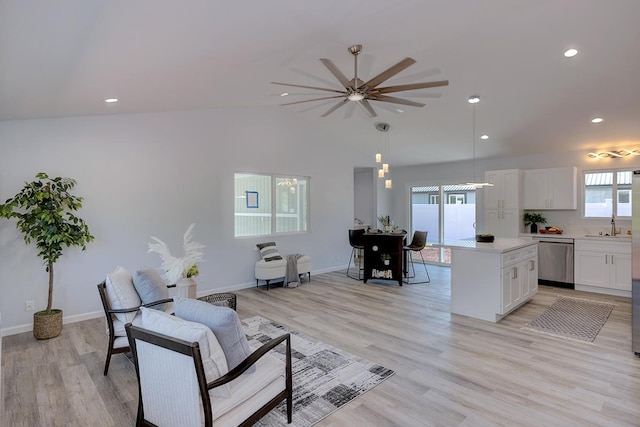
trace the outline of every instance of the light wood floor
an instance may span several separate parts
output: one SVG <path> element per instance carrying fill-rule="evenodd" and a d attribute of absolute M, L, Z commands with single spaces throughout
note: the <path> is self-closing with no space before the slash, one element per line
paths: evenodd
<path fill-rule="evenodd" d="M 364 283 L 347 278 L 340 272 L 317 275 L 297 289 L 245 290 L 237 291 L 240 318 L 261 315 L 396 371 L 395 375 L 319 423 L 323 426 L 640 426 L 640 360 L 630 350 L 631 330 L 630 299 L 605 296 L 542 286 L 538 295 L 530 302 L 497 324 L 449 314 L 450 272 L 448 268 L 430 266 L 432 283 L 399 287 L 393 282 Z M 102 375 L 106 344 L 102 319 L 97 319 L 64 326 L 61 337 L 40 343 L 28 333 L 4 337 L 2 364 L 3 426 L 125 426 L 134 424 L 137 401 L 137 388 L 134 369 L 123 355 L 114 355 L 108 377 Z M 523 326 L 551 305 L 559 295 L 569 295 L 615 303 L 616 307 L 593 345 L 552 338 L 521 330 Z"/>

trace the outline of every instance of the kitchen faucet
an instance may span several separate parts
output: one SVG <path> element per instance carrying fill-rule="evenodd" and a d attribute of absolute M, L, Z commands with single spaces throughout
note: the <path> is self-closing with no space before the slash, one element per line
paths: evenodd
<path fill-rule="evenodd" d="M 612 215 L 611 224 L 611 230 L 610 235 L 615 237 L 616 233 L 616 230 L 615 219 L 614 215 Z"/>

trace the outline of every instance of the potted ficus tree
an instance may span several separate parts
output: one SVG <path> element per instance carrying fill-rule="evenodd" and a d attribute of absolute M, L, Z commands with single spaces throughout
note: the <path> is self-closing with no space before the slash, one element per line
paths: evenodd
<path fill-rule="evenodd" d="M 85 222 L 72 213 L 82 207 L 83 198 L 72 195 L 70 192 L 77 183 L 74 179 L 61 177 L 51 178 L 45 173 L 37 173 L 33 182 L 26 182 L 22 190 L 3 204 L 0 204 L 0 217 L 17 219 L 16 227 L 22 233 L 26 244 L 35 243 L 40 258 L 44 261 L 45 268 L 49 276 L 47 309 L 34 313 L 33 335 L 38 339 L 49 339 L 59 335 L 62 328 L 62 310 L 52 308 L 54 277 L 54 264 L 63 254 L 65 247 L 80 246 L 84 252 L 87 243 L 94 240 Z"/>

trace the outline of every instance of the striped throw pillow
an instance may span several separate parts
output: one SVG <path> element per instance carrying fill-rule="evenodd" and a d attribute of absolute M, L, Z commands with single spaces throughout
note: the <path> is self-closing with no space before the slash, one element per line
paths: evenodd
<path fill-rule="evenodd" d="M 265 243 L 256 244 L 260 252 L 262 259 L 266 261 L 281 260 L 282 258 L 279 253 L 276 246 L 275 242 L 269 242 Z"/>

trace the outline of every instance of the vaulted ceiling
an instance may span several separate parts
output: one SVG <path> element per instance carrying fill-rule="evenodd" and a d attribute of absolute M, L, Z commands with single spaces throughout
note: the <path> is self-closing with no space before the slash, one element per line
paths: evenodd
<path fill-rule="evenodd" d="M 253 107 L 283 109 L 294 120 L 303 120 L 321 126 L 370 158 L 381 138 L 374 124 L 381 121 L 392 125 L 386 137 L 393 165 L 454 161 L 472 158 L 473 136 L 488 135 L 489 139 L 476 141 L 476 157 L 499 157 L 603 148 L 640 147 L 640 24 L 640 1 L 636 0 L 264 0 L 229 1 L 179 0 L 0 0 L 0 120 L 6 120 L 220 108 Z M 318 59 L 329 57 L 348 78 L 353 76 L 353 58 L 347 48 L 354 44 L 363 44 L 358 74 L 365 80 L 406 57 L 412 57 L 418 62 L 391 79 L 385 85 L 449 79 L 448 87 L 398 93 L 394 95 L 427 104 L 420 108 L 373 102 L 377 117 L 369 118 L 362 109 L 346 106 L 324 118 L 320 117 L 333 103 L 315 102 L 283 107 L 278 104 L 324 96 L 322 92 L 271 85 L 272 81 L 341 89 L 340 83 Z M 562 53 L 572 47 L 580 51 L 574 58 L 565 58 Z M 470 95 L 480 95 L 481 101 L 473 107 L 466 101 Z M 106 105 L 104 98 L 117 97 L 119 102 Z M 596 115 L 605 119 L 601 124 L 590 123 Z M 279 95 L 285 90 L 291 94 L 285 98 Z"/>

